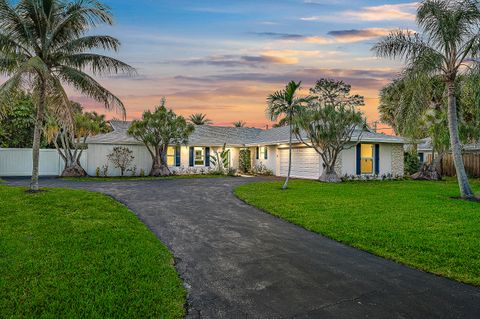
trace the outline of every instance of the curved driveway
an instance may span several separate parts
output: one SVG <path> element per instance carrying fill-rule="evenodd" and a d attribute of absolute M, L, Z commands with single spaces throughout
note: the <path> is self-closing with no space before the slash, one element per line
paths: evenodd
<path fill-rule="evenodd" d="M 76 182 L 53 179 L 42 180 L 43 186 L 79 188 L 102 192 L 112 196 L 132 209 L 171 250 L 175 256 L 176 266 L 188 289 L 188 318 L 480 318 L 480 289 L 412 269 L 341 244 L 305 230 L 262 212 L 238 200 L 232 193 L 233 187 L 252 180 L 243 178 L 222 179 L 189 179 L 138 181 Z M 26 180 L 10 180 L 11 184 L 28 184 Z"/>

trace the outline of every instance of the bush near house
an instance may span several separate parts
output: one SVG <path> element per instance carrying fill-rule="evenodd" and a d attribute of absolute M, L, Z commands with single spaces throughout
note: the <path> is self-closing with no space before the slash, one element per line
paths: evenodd
<path fill-rule="evenodd" d="M 54 189 L 30 195 L 22 188 L 0 186 L 0 286 L 0 318 L 104 318 L 182 318 L 184 314 L 185 293 L 182 283 L 173 266 L 173 257 L 167 249 L 132 212 L 112 199 L 100 194 L 77 190 Z"/>
<path fill-rule="evenodd" d="M 440 275 L 475 285 L 480 286 L 480 242 L 477 237 L 480 232 L 480 203 L 451 198 L 459 194 L 456 181 L 452 180 L 433 182 L 421 181 L 386 181 L 348 182 L 340 184 L 328 184 L 311 181 L 296 180 L 291 182 L 289 190 L 282 191 L 280 182 L 254 183 L 241 186 L 235 190 L 236 195 L 248 203 L 300 226 L 344 243 L 389 259 Z M 475 190 L 480 192 L 480 180 L 472 181 Z"/>

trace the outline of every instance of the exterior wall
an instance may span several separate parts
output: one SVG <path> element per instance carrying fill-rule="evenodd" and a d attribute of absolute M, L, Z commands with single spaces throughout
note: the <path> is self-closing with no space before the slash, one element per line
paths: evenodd
<path fill-rule="evenodd" d="M 6 149 L 0 149 L 0 176 L 31 176 L 33 163 L 32 156 L 32 149 L 12 149 L 10 148 Z M 65 165 L 63 160 L 56 149 L 40 149 L 39 172 L 39 176 L 57 176 L 61 175 Z M 82 152 L 82 156 L 80 160 L 82 167 L 86 168 L 87 164 L 87 151 Z"/>
<path fill-rule="evenodd" d="M 267 159 L 262 158 L 256 159 L 256 148 L 250 148 L 251 152 L 252 162 L 252 167 L 256 165 L 263 165 L 269 169 L 275 174 L 277 174 L 277 159 L 278 155 L 277 148 L 276 146 L 267 146 Z"/>
<path fill-rule="evenodd" d="M 138 175 L 143 168 L 146 176 L 150 173 L 153 161 L 150 154 L 145 146 L 141 145 L 120 145 L 98 144 L 89 144 L 89 154 L 86 167 L 87 174 L 95 177 L 97 168 L 101 169 L 103 165 L 108 165 L 108 176 L 120 176 L 120 169 L 114 168 L 112 164 L 108 162 L 107 155 L 112 152 L 113 148 L 117 146 L 121 146 L 126 147 L 133 151 L 134 160 L 131 166 L 136 166 L 136 174 Z M 169 167 L 173 171 L 189 169 L 189 146 L 181 146 L 180 151 L 180 167 Z M 226 148 L 231 150 L 231 166 L 238 169 L 239 148 Z M 214 155 L 215 151 L 221 152 L 222 147 L 210 147 L 210 155 Z M 207 168 L 203 165 L 199 166 L 198 165 L 194 168 L 198 169 Z"/>
<path fill-rule="evenodd" d="M 349 175 L 356 175 L 356 149 L 353 145 L 353 147 L 348 146 L 351 147 L 342 151 L 339 157 L 341 157 L 342 161 L 342 170 L 340 176 Z"/>
<path fill-rule="evenodd" d="M 97 168 L 101 170 L 104 165 L 108 165 L 107 176 L 120 176 L 120 169 L 112 167 L 114 165 L 107 160 L 107 155 L 111 153 L 114 147 L 121 146 L 126 147 L 133 151 L 134 160 L 133 161 L 132 166 L 136 166 L 136 171 L 138 175 L 143 168 L 146 176 L 150 173 L 152 165 L 152 159 L 146 147 L 141 145 L 119 145 L 97 144 L 89 144 L 88 147 L 89 155 L 87 158 L 87 166 L 84 168 L 89 176 L 95 176 Z M 125 175 L 129 175 L 128 171 Z"/>
<path fill-rule="evenodd" d="M 392 159 L 391 163 L 392 167 L 391 172 L 394 176 L 403 176 L 404 174 L 404 151 L 402 146 L 400 145 L 392 145 Z"/>
<path fill-rule="evenodd" d="M 391 174 L 397 176 L 403 176 L 403 145 L 399 144 L 375 143 L 380 145 L 380 166 L 379 175 L 384 175 Z M 356 175 L 356 147 L 354 146 L 344 150 L 340 154 L 336 164 L 336 171 L 340 176 L 349 175 Z M 277 160 L 277 170 L 274 170 L 276 176 L 280 176 L 281 175 L 279 167 L 280 167 L 278 157 Z M 320 174 L 323 170 L 323 167 L 321 159 L 319 155 Z M 316 179 L 318 176 L 312 176 L 311 179 Z M 280 148 L 277 149 L 277 154 L 279 154 Z M 293 146 L 298 148 L 298 144 Z"/>

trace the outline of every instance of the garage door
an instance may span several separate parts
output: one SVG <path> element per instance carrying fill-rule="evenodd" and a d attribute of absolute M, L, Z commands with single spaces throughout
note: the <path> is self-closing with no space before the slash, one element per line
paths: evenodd
<path fill-rule="evenodd" d="M 320 158 L 318 154 L 313 149 L 309 148 L 293 148 L 292 151 L 292 165 L 291 176 L 299 178 L 315 179 L 319 178 L 321 172 L 320 169 Z M 281 149 L 279 153 L 280 159 L 280 176 L 286 176 L 288 171 L 288 149 Z"/>

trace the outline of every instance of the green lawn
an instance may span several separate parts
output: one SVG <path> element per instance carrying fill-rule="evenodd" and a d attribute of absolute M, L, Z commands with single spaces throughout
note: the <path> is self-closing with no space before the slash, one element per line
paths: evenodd
<path fill-rule="evenodd" d="M 158 177 L 146 176 L 142 177 L 138 176 L 108 177 L 96 177 L 92 176 L 82 177 L 63 177 L 62 179 L 66 180 L 75 181 L 116 181 L 123 180 L 128 181 L 157 180 L 185 179 L 202 178 L 220 178 L 228 176 L 217 174 L 192 174 L 190 175 L 174 175 L 162 177 Z"/>
<path fill-rule="evenodd" d="M 460 195 L 455 181 L 437 182 L 404 181 L 366 182 L 352 182 L 337 184 L 326 184 L 313 181 L 294 180 L 287 191 L 280 190 L 282 182 L 266 182 L 249 184 L 238 187 L 235 191 L 236 195 L 247 202 L 274 215 L 336 240 L 372 253 L 430 272 L 475 285 L 480 286 L 480 203 L 451 199 L 450 197 Z M 476 191 L 480 191 L 480 182 L 474 180 L 473 185 Z"/>
<path fill-rule="evenodd" d="M 46 192 L 28 195 L 23 188 L 0 186 L 0 318 L 141 318 L 153 317 L 160 318 L 180 318 L 184 316 L 185 290 L 173 266 L 172 254 L 136 216 L 124 206 L 104 195 L 80 190 L 50 189 Z"/>

